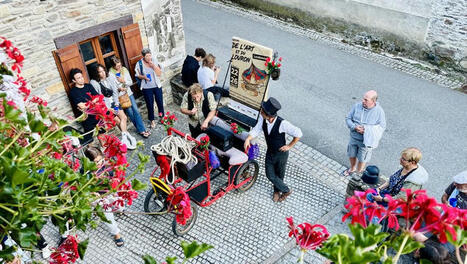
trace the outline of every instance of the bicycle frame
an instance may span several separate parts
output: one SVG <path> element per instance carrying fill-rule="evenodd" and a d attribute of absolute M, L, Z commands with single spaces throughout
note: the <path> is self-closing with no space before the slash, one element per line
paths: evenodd
<path fill-rule="evenodd" d="M 201 207 L 205 207 L 210 205 L 230 191 L 238 188 L 247 183 L 250 179 L 248 178 L 244 180 L 237 185 L 234 182 L 236 176 L 244 163 L 229 165 L 228 170 L 223 169 L 216 174 L 215 177 L 210 177 L 213 170 L 210 164 L 209 154 L 208 150 L 201 151 L 197 149 L 193 149 L 193 155 L 196 155 L 200 159 L 205 161 L 204 173 L 200 176 L 205 178 L 195 184 L 191 183 L 187 183 L 183 185 L 187 193 L 198 188 L 203 188 L 202 185 L 206 185 L 206 196 L 200 201 L 193 200 Z M 150 179 L 151 185 L 155 192 L 159 190 L 168 194 L 172 192 L 172 188 L 167 184 L 162 176 L 157 177 L 154 175 L 159 167 L 157 165 L 151 174 Z M 211 180 L 223 173 L 226 173 L 228 177 L 226 187 L 217 189 L 220 190 L 214 194 L 212 191 Z M 189 135 L 186 134 L 173 128 L 169 128 L 167 132 L 170 135 L 177 135 L 183 137 L 200 145 L 201 143 L 197 140 Z M 183 179 L 177 177 L 174 181 L 173 186 L 183 181 Z"/>

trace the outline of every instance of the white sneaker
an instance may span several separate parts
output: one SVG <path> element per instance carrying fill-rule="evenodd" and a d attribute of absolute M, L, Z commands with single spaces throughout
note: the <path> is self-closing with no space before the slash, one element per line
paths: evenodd
<path fill-rule="evenodd" d="M 122 137 L 121 142 L 126 145 L 127 149 L 132 150 L 136 148 L 136 146 L 132 146 L 131 143 L 128 138 L 126 133 L 122 133 Z"/>
<path fill-rule="evenodd" d="M 48 245 L 42 249 L 42 255 L 43 259 L 48 259 L 51 255 L 52 252 L 51 251 Z"/>
<path fill-rule="evenodd" d="M 136 138 L 132 136 L 128 131 L 126 134 L 132 148 L 135 149 L 137 144 Z"/>

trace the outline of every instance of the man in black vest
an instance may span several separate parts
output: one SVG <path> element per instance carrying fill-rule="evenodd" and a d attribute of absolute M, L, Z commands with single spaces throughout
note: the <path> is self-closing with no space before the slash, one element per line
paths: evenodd
<path fill-rule="evenodd" d="M 265 169 L 267 178 L 273 183 L 274 187 L 273 201 L 276 202 L 285 200 L 293 191 L 284 183 L 285 172 L 289 151 L 299 140 L 302 136 L 301 130 L 280 117 L 277 116 L 277 111 L 281 109 L 280 103 L 274 98 L 270 97 L 267 102 L 263 102 L 258 122 L 250 132 L 244 144 L 245 149 L 250 148 L 250 140 L 258 136 L 263 131 L 267 145 L 267 149 L 265 161 Z M 286 144 L 286 134 L 292 136 L 293 140 L 288 144 Z"/>
<path fill-rule="evenodd" d="M 180 110 L 183 114 L 189 115 L 189 127 L 192 137 L 196 137 L 208 128 L 209 123 L 215 115 L 217 105 L 213 94 L 209 92 L 204 93 L 202 87 L 198 83 L 194 83 L 194 84 L 190 86 L 189 90 L 183 97 Z"/>

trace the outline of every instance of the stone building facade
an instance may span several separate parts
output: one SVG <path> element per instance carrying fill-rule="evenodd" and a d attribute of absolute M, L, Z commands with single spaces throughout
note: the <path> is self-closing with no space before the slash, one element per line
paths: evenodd
<path fill-rule="evenodd" d="M 0 2 L 0 35 L 10 39 L 22 52 L 25 57 L 23 75 L 28 81 L 33 94 L 40 96 L 48 101 L 51 107 L 57 107 L 57 111 L 62 115 L 71 113 L 71 108 L 67 96 L 67 81 L 63 79 L 67 74 L 60 66 L 60 61 L 64 58 L 56 57 L 58 51 L 68 45 L 75 44 L 79 50 L 82 62 L 87 64 L 93 60 L 86 61 L 89 52 L 99 53 L 101 60 L 105 58 L 104 49 L 107 44 L 110 51 L 122 58 L 125 66 L 130 67 L 136 58 L 127 58 L 126 50 L 131 46 L 120 39 L 125 37 L 123 30 L 125 26 L 133 24 L 135 29 L 139 27 L 139 34 L 140 38 L 138 46 L 150 48 L 161 64 L 164 69 L 162 77 L 164 92 L 164 99 L 166 104 L 172 101 L 169 82 L 170 78 L 180 70 L 185 54 L 185 47 L 180 0 L 162 0 L 158 1 L 142 0 L 115 0 L 111 1 L 101 0 L 90 1 L 86 0 L 59 0 L 55 1 L 33 0 L 18 1 L 8 0 Z M 92 41 L 100 42 L 102 53 L 95 48 L 88 50 Z M 96 39 L 86 43 L 87 39 Z M 112 42 L 108 41 L 112 34 Z"/>

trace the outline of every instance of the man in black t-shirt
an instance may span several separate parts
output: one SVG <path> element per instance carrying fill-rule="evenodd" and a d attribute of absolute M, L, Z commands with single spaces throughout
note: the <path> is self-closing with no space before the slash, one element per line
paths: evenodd
<path fill-rule="evenodd" d="M 93 86 L 85 82 L 81 69 L 73 68 L 70 72 L 70 78 L 74 84 L 74 87 L 70 90 L 69 94 L 69 98 L 72 106 L 74 110 L 79 110 L 77 112 L 84 112 L 86 109 L 85 103 L 91 99 L 87 94 L 88 92 L 92 95 L 98 95 L 97 91 L 93 87 Z M 95 115 L 89 115 L 85 120 L 81 122 L 85 133 L 90 131 L 94 129 L 98 122 Z M 92 139 L 92 133 L 84 135 L 83 142 L 86 142 Z"/>
<path fill-rule="evenodd" d="M 462 209 L 467 209 L 467 170 L 460 173 L 454 177 L 454 182 L 450 184 L 443 195 L 441 200 L 445 204 Z"/>
<path fill-rule="evenodd" d="M 182 73 L 182 82 L 188 87 L 189 87 L 194 83 L 198 83 L 197 74 L 199 67 L 200 67 L 199 62 L 205 58 L 206 54 L 205 50 L 202 48 L 196 48 L 194 56 L 187 55 L 186 59 L 184 61 L 181 73 Z"/>

